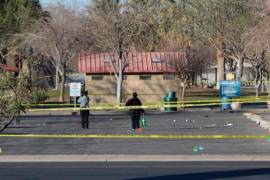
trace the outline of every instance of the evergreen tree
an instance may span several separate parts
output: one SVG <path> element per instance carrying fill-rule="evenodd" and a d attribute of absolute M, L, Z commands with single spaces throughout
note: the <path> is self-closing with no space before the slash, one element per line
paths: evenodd
<path fill-rule="evenodd" d="M 8 35 L 6 34 L 11 34 L 20 32 L 21 31 L 28 25 L 32 23 L 36 19 L 40 17 L 42 13 L 42 9 L 39 0 L 3 0 L 5 1 L 1 1 L 0 6 L 0 41 L 4 41 L 2 40 L 9 38 L 4 36 Z"/>
<path fill-rule="evenodd" d="M 39 0 L 3 0 L 1 1 L 0 2 L 0 60 L 1 58 L 3 63 L 4 61 L 4 56 L 8 51 L 8 46 L 7 48 L 9 41 L 13 38 L 12 34 L 19 33 L 29 28 L 32 23 L 37 19 L 41 17 L 42 13 L 42 9 Z"/>

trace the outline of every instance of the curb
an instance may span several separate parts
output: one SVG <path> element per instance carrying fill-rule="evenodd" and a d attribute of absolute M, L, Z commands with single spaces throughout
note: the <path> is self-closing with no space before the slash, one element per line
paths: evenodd
<path fill-rule="evenodd" d="M 204 161 L 270 161 L 270 155 L 238 155 L 233 155 L 0 155 L 0 162 L 175 162 Z"/>
<path fill-rule="evenodd" d="M 270 121 L 267 121 L 265 120 L 260 116 L 256 114 L 252 113 L 244 113 L 243 115 L 245 116 L 252 121 L 253 121 L 260 125 L 260 126 L 268 131 L 270 131 Z"/>

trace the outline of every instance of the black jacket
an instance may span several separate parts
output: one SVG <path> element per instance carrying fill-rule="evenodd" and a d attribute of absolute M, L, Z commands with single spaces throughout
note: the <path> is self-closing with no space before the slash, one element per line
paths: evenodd
<path fill-rule="evenodd" d="M 140 100 L 138 99 L 140 98 L 134 97 L 130 99 L 126 102 L 126 106 L 141 106 L 142 104 Z M 139 115 L 140 113 L 144 113 L 144 110 L 142 109 L 130 109 L 130 113 L 134 113 Z"/>

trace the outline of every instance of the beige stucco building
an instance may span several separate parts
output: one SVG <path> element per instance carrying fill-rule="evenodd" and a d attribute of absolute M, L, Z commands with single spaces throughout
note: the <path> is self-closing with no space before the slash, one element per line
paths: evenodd
<path fill-rule="evenodd" d="M 175 77 L 171 66 L 166 63 L 172 57 L 180 60 L 184 58 L 184 53 L 180 52 L 143 52 L 139 53 L 131 53 L 128 57 L 128 65 L 125 70 L 123 84 L 123 102 L 124 102 L 131 97 L 133 92 L 137 92 L 140 98 L 144 103 L 149 102 L 157 102 L 162 101 L 167 92 L 174 91 L 180 96 L 180 81 Z M 102 54 L 80 54 L 78 60 L 79 70 L 81 73 L 85 73 L 85 89 L 88 91 L 93 103 L 112 103 L 116 102 L 116 92 L 117 82 L 112 70 L 111 63 L 105 60 L 112 57 L 108 52 Z"/>
<path fill-rule="evenodd" d="M 124 102 L 131 97 L 133 92 L 137 92 L 139 94 L 139 98 L 144 102 L 156 102 L 161 101 L 167 92 L 171 91 L 175 91 L 180 95 L 179 88 L 180 83 L 179 80 L 170 75 L 156 74 L 144 74 L 140 75 L 132 74 L 126 74 L 123 83 L 123 102 Z M 96 103 L 111 102 L 116 102 L 116 81 L 114 75 L 95 75 L 87 74 L 85 82 L 86 90 L 88 90 L 92 100 Z M 146 79 L 143 78 L 148 78 Z"/>

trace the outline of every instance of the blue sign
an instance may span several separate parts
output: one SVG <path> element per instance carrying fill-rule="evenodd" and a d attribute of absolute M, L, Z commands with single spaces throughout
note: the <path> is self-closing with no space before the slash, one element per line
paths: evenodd
<path fill-rule="evenodd" d="M 231 109 L 231 105 L 230 101 L 232 97 L 240 97 L 241 95 L 241 81 L 232 81 L 224 80 L 220 82 L 220 90 L 221 100 L 222 102 L 221 107 L 223 110 L 230 109 Z"/>
<path fill-rule="evenodd" d="M 241 81 L 230 81 L 224 80 L 220 82 L 220 93 L 221 97 L 240 97 L 241 95 Z"/>

